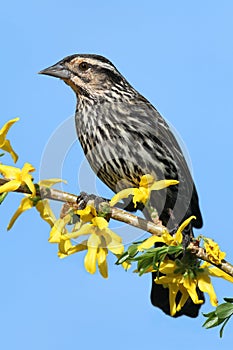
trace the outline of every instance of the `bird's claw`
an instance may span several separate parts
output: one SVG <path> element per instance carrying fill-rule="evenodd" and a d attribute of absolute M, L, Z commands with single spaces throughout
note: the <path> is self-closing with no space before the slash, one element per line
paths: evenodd
<path fill-rule="evenodd" d="M 93 202 L 93 204 L 95 208 L 97 211 L 97 213 L 100 207 L 100 204 L 106 201 L 106 200 L 101 197 L 97 196 L 93 194 L 88 194 L 85 192 L 81 192 L 77 199 L 77 202 L 79 209 L 84 209 L 87 205 L 89 202 Z"/>

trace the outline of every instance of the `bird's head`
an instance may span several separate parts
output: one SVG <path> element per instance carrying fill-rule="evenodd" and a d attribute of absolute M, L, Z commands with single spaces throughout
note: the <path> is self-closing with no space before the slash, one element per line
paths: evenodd
<path fill-rule="evenodd" d="M 84 96 L 90 97 L 97 99 L 111 92 L 114 93 L 114 85 L 116 91 L 123 90 L 128 83 L 111 62 L 103 56 L 91 54 L 75 54 L 65 58 L 53 65 L 39 72 L 39 74 L 43 74 L 53 76 L 61 79 L 72 88 L 79 97 Z"/>

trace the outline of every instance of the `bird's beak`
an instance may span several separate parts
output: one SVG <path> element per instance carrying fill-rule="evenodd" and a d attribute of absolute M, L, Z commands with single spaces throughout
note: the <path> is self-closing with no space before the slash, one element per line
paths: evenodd
<path fill-rule="evenodd" d="M 54 65 L 38 72 L 38 74 L 41 74 L 53 76 L 62 79 L 69 79 L 70 77 L 71 72 L 62 64 L 60 63 L 58 63 Z"/>

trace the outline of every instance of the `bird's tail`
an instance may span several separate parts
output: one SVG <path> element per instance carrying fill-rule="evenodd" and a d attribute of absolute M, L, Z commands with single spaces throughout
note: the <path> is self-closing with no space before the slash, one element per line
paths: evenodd
<path fill-rule="evenodd" d="M 152 281 L 151 298 L 151 302 L 154 306 L 159 308 L 166 314 L 171 316 L 170 310 L 169 295 L 169 288 L 162 286 L 164 285 L 157 284 L 153 281 L 158 277 L 158 272 L 152 272 Z M 173 317 L 178 317 L 184 315 L 194 318 L 198 316 L 199 310 L 202 304 L 195 304 L 190 297 L 189 297 L 184 305 L 180 311 L 176 313 Z M 187 247 L 194 236 L 192 227 L 191 223 L 182 231 L 183 237 L 183 241 L 182 243 L 184 247 Z M 199 299 L 204 301 L 204 295 L 197 286 L 196 291 Z M 182 295 L 179 290 L 176 297 L 176 305 L 178 305 Z M 144 212 L 145 217 L 149 220 L 151 220 L 150 214 L 146 210 Z M 159 247 L 159 243 L 154 245 Z"/>

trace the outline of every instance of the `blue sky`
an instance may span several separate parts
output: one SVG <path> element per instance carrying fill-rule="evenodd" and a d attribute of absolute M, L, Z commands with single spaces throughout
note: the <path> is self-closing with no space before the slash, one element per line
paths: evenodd
<path fill-rule="evenodd" d="M 20 157 L 18 165 L 22 166 L 26 162 L 32 163 L 37 169 L 36 179 L 45 174 L 50 177 L 61 176 L 68 180 L 67 191 L 76 193 L 91 186 L 86 179 L 91 176 L 73 132 L 72 117 L 75 107 L 75 97 L 69 88 L 59 80 L 37 75 L 38 71 L 73 53 L 95 53 L 104 55 L 110 59 L 134 86 L 154 104 L 161 113 L 176 129 L 188 149 L 196 183 L 198 188 L 205 225 L 201 232 L 217 240 L 227 253 L 229 261 L 233 261 L 232 237 L 232 187 L 230 183 L 233 169 L 232 162 L 232 129 L 233 53 L 232 38 L 233 24 L 232 20 L 233 4 L 230 0 L 214 1 L 126 1 L 48 1 L 33 2 L 23 1 L 4 2 L 1 6 L 0 20 L 1 34 L 1 124 L 19 115 L 20 121 L 9 131 L 12 142 Z M 6 350 L 15 348 L 34 349 L 94 348 L 113 349 L 167 348 L 178 349 L 182 346 L 192 349 L 226 349 L 232 346 L 233 336 L 231 331 L 232 323 L 226 329 L 224 337 L 221 341 L 216 330 L 205 330 L 201 328 L 202 316 L 196 320 L 181 318 L 176 320 L 169 318 L 151 306 L 149 300 L 150 276 L 138 277 L 113 265 L 114 259 L 110 258 L 110 278 L 106 281 L 98 274 L 91 276 L 84 271 L 81 254 L 60 261 L 56 255 L 56 247 L 47 242 L 49 228 L 34 212 L 26 213 L 18 220 L 10 232 L 6 231 L 7 224 L 21 197 L 11 194 L 0 209 L 0 267 L 1 273 L 0 312 L 1 346 Z M 226 296 L 233 296 L 233 287 L 226 282 L 214 281 L 219 300 Z M 99 194 L 110 195 L 109 191 L 97 181 L 95 185 Z M 202 311 L 208 312 L 211 308 L 208 299 Z M 58 167 L 61 161 L 58 154 L 62 154 L 62 167 Z M 9 164 L 11 160 L 7 155 L 4 160 Z"/>

